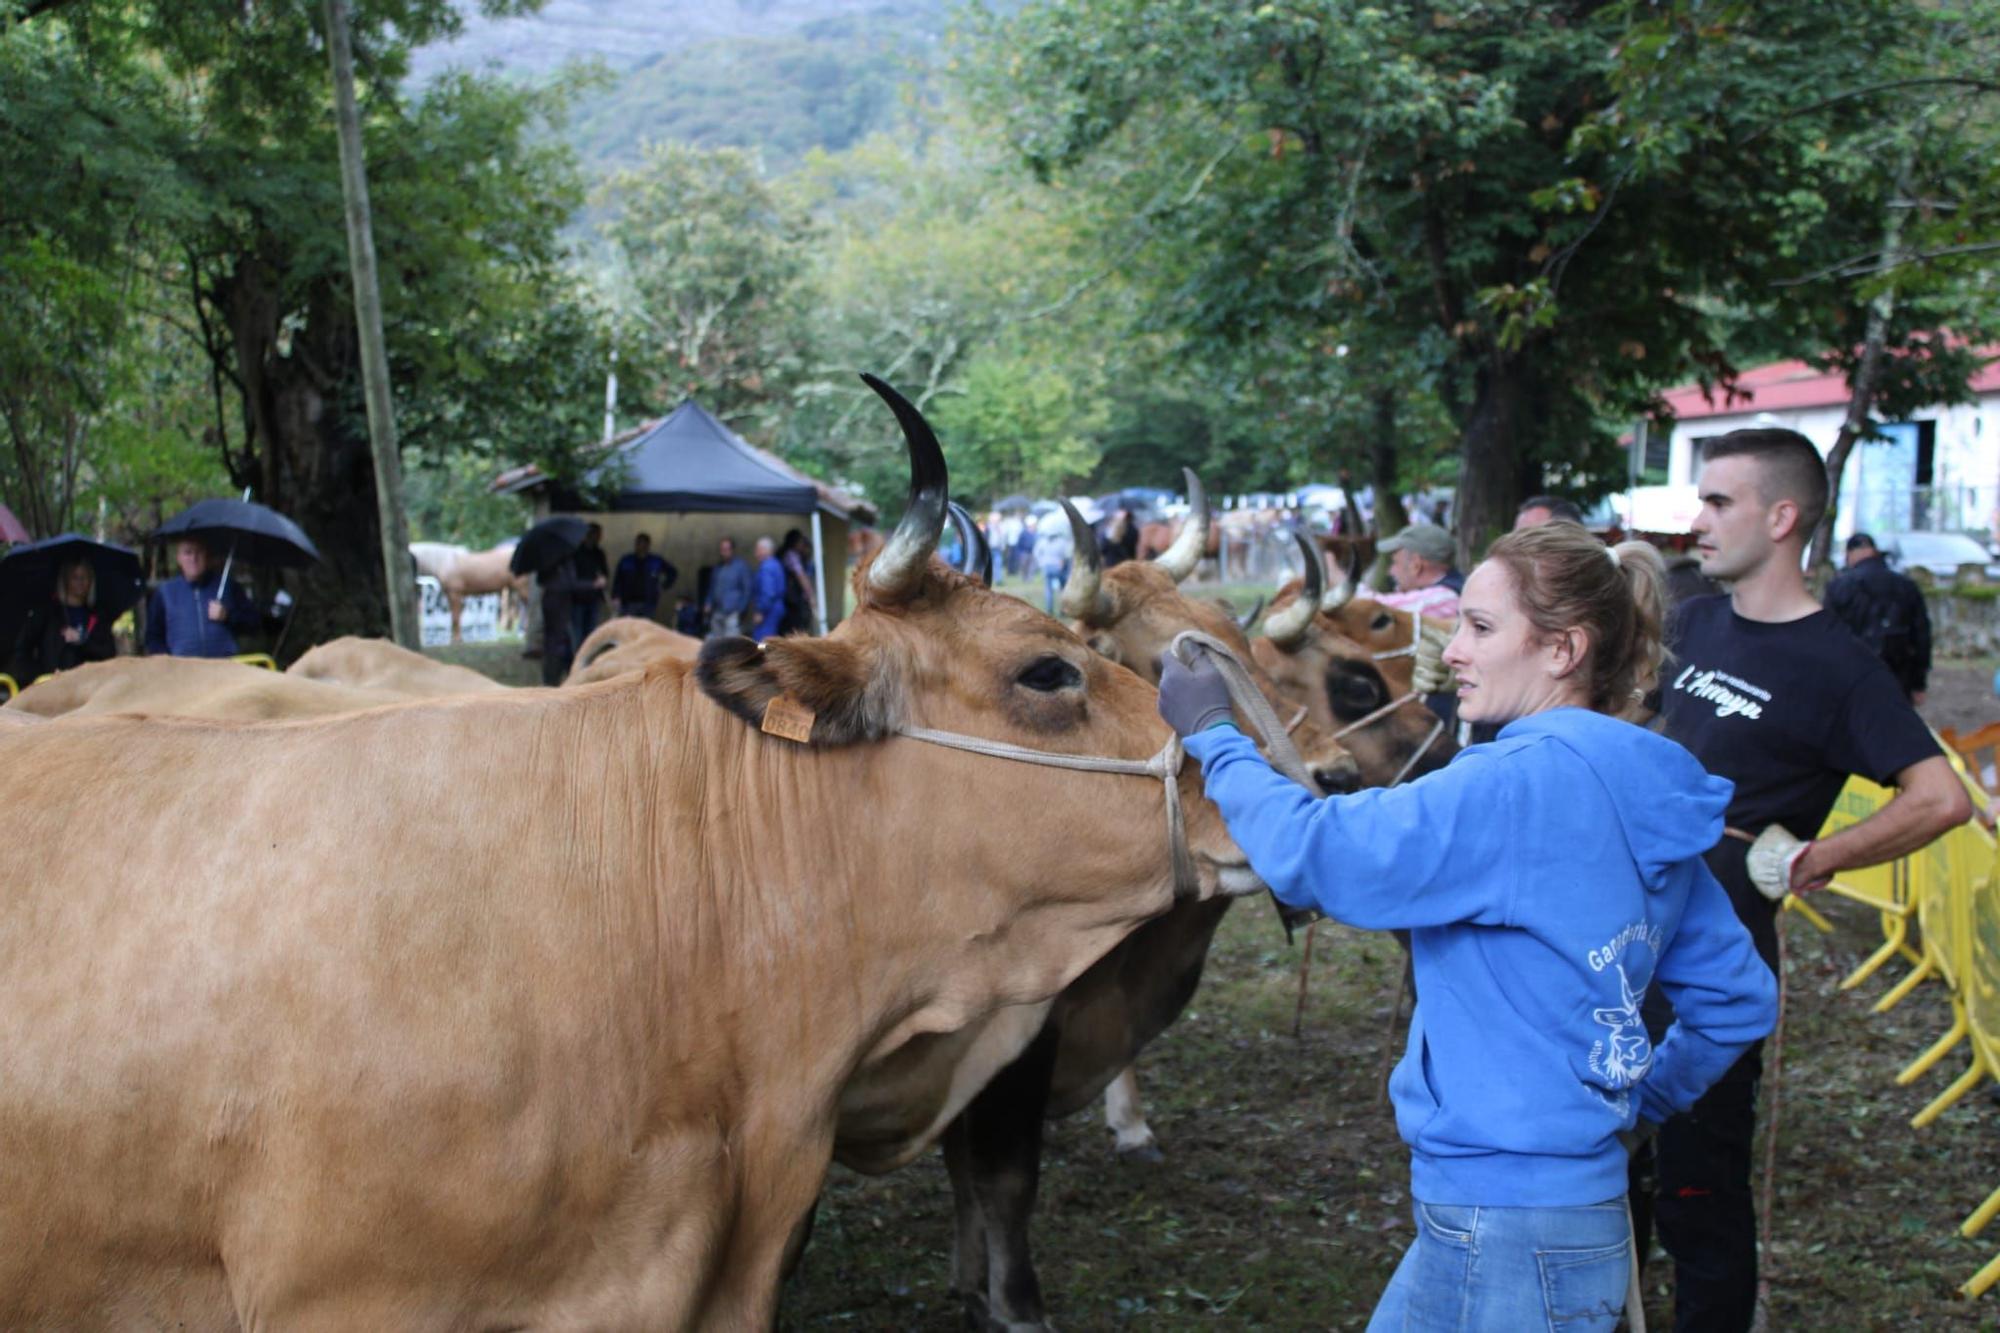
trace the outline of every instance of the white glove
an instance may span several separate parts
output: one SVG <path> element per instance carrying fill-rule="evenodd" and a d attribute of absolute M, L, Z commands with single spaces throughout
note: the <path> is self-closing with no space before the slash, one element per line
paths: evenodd
<path fill-rule="evenodd" d="M 1773 824 L 1763 830 L 1750 846 L 1747 856 L 1747 869 L 1750 879 L 1760 892 L 1773 901 L 1782 901 L 1791 891 L 1793 866 L 1810 845 L 1810 841 L 1797 838 L 1781 825 Z"/>
<path fill-rule="evenodd" d="M 1419 633 L 1413 658 L 1412 689 L 1419 694 L 1454 694 L 1458 686 L 1455 674 L 1442 660 L 1441 655 L 1453 632 L 1451 627 L 1441 624 L 1425 623 Z"/>

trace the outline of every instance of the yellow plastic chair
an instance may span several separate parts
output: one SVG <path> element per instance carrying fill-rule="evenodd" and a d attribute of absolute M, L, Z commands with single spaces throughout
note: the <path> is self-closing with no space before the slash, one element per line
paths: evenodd
<path fill-rule="evenodd" d="M 1919 965 L 1923 959 L 1908 942 L 1909 925 L 1917 910 L 1911 886 L 1914 868 L 1905 860 L 1839 873 L 1823 891 L 1873 907 L 1881 916 L 1885 943 L 1839 983 L 1842 990 L 1857 987 L 1898 954 Z M 1892 800 L 1895 792 L 1858 776 L 1849 778 L 1817 836 L 1827 837 L 1864 820 Z"/>
<path fill-rule="evenodd" d="M 274 659 L 269 654 L 261 653 L 236 654 L 231 660 L 236 662 L 263 668 L 274 672 L 278 669 Z"/>
<path fill-rule="evenodd" d="M 1969 915 L 1968 962 L 1963 989 L 1969 1017 L 1975 1070 L 2000 1068 L 2000 864 L 1988 861 L 1983 875 L 1973 885 Z M 1995 1189 L 1960 1227 L 1961 1235 L 1970 1238 L 1982 1231 L 2000 1212 L 2000 1189 Z M 2000 1280 L 2000 1256 L 1995 1257 L 1959 1288 L 1965 1296 L 1975 1299 Z"/>
<path fill-rule="evenodd" d="M 1934 1044 L 1895 1077 L 1898 1086 L 1907 1086 L 1923 1075 L 1967 1036 L 1971 1025 L 1963 995 L 1972 961 L 1970 957 L 1974 901 L 1984 880 L 1994 874 L 1995 840 L 1981 828 L 1968 825 L 1946 834 L 1947 854 L 1931 863 L 1947 868 L 1946 876 L 1930 875 L 1920 887 L 1918 904 L 1924 961 L 1911 976 L 1936 975 L 1949 989 L 1954 1023 Z M 1881 1013 L 1916 984 L 1908 979 L 1875 1006 Z"/>
<path fill-rule="evenodd" d="M 1912 1128 L 1922 1128 L 2000 1068 L 2000 893 L 1996 893 L 1991 852 L 1983 868 L 1966 895 L 1970 900 L 1968 947 L 1959 993 L 1965 1009 L 1972 1056 L 1971 1067 L 1912 1118 Z"/>
<path fill-rule="evenodd" d="M 5 673 L 0 673 L 0 688 L 4 688 L 6 692 L 6 697 L 10 700 L 18 694 L 20 688 L 14 678 Z"/>

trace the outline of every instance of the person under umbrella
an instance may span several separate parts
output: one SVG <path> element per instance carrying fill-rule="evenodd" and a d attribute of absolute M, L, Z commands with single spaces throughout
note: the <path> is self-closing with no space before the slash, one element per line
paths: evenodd
<path fill-rule="evenodd" d="M 0 646 L 9 649 L 21 681 L 116 655 L 111 623 L 136 603 L 142 591 L 138 554 L 126 548 L 69 534 L 17 547 L 0 560 Z"/>
<path fill-rule="evenodd" d="M 240 580 L 229 580 L 206 539 L 190 536 L 177 541 L 174 551 L 180 574 L 155 588 L 147 609 L 145 652 L 187 657 L 228 658 L 238 654 L 237 633 L 256 628 L 261 621 L 257 607 Z"/>
<path fill-rule="evenodd" d="M 146 652 L 180 656 L 229 657 L 238 653 L 235 633 L 258 627 L 262 615 L 241 583 L 230 578 L 236 559 L 283 567 L 299 567 L 318 561 L 318 550 L 296 523 L 266 506 L 249 501 L 247 488 L 242 499 L 213 498 L 200 501 L 161 524 L 154 537 L 175 539 L 180 576 L 158 587 L 148 606 Z"/>
<path fill-rule="evenodd" d="M 535 525 L 520 539 L 510 560 L 510 571 L 516 574 L 535 574 L 541 587 L 543 631 L 542 678 L 544 686 L 560 685 L 567 676 L 579 644 L 574 637 L 574 610 L 578 594 L 599 594 L 607 582 L 602 576 L 585 577 L 579 572 L 575 558 L 589 527 L 583 520 L 569 516 L 555 516 Z"/>

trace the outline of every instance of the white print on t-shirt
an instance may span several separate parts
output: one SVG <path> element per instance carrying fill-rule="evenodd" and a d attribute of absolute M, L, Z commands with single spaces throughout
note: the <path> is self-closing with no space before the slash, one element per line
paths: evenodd
<path fill-rule="evenodd" d="M 1608 1038 L 1593 1043 L 1588 1066 L 1620 1095 L 1614 1099 L 1606 1098 L 1613 1106 L 1622 1111 L 1623 1091 L 1643 1078 L 1653 1061 L 1650 1041 L 1641 1018 L 1639 997 L 1634 994 L 1622 965 L 1614 965 L 1620 981 L 1621 999 L 1619 1005 L 1593 1010 L 1594 1020 L 1609 1029 Z"/>
<path fill-rule="evenodd" d="M 1761 719 L 1762 705 L 1748 695 L 1769 703 L 1771 696 L 1768 692 L 1720 670 L 1699 671 L 1691 664 L 1675 680 L 1673 689 L 1714 703 L 1716 717 L 1723 718 L 1739 714 L 1751 720 Z"/>

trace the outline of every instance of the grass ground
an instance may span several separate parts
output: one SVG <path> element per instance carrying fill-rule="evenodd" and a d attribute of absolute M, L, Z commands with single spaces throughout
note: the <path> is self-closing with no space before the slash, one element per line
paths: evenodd
<path fill-rule="evenodd" d="M 1053 1320 L 1068 1331 L 1120 1328 L 1360 1328 L 1410 1235 L 1407 1160 L 1382 1093 L 1400 956 L 1388 939 L 1329 925 L 1319 929 L 1302 1032 L 1293 1036 L 1299 959 L 1261 901 L 1241 903 L 1221 927 L 1202 987 L 1185 1016 L 1143 1054 L 1139 1068 L 1151 1122 L 1168 1156 L 1160 1166 L 1118 1164 L 1095 1113 L 1051 1125 L 1033 1241 Z M 2000 1249 L 2000 1226 L 1974 1241 L 1958 1237 L 1957 1224 L 2000 1180 L 2000 1110 L 1991 1088 L 1973 1092 L 1923 1132 L 1906 1121 L 1965 1066 L 1956 1053 L 1912 1088 L 1895 1088 L 1892 1076 L 1950 1023 L 1942 990 L 1927 985 L 1885 1017 L 1868 1011 L 1902 966 L 1850 993 L 1837 990 L 1839 979 L 1880 940 L 1874 919 L 1855 905 L 1821 900 L 1837 930 L 1829 937 L 1788 916 L 1788 1006 L 1768 1269 L 1770 1328 L 1832 1330 L 1974 1329 L 2000 1327 L 2000 1293 L 1968 1303 L 1954 1289 Z M 900 1172 L 871 1180 L 835 1167 L 828 1180 L 812 1243 L 787 1293 L 781 1323 L 786 1329 L 958 1330 L 962 1319 L 947 1293 L 951 1192 L 935 1153 Z M 1933 683 L 1934 721 L 1968 725 L 1997 717 L 1989 663 L 1941 667 Z M 538 665 L 509 642 L 438 651 L 511 684 L 536 683 Z M 1667 1326 L 1671 1301 L 1668 1265 L 1648 1268 L 1647 1303 L 1655 1327 Z M 1240 610 L 1256 591 L 1233 590 Z"/>

